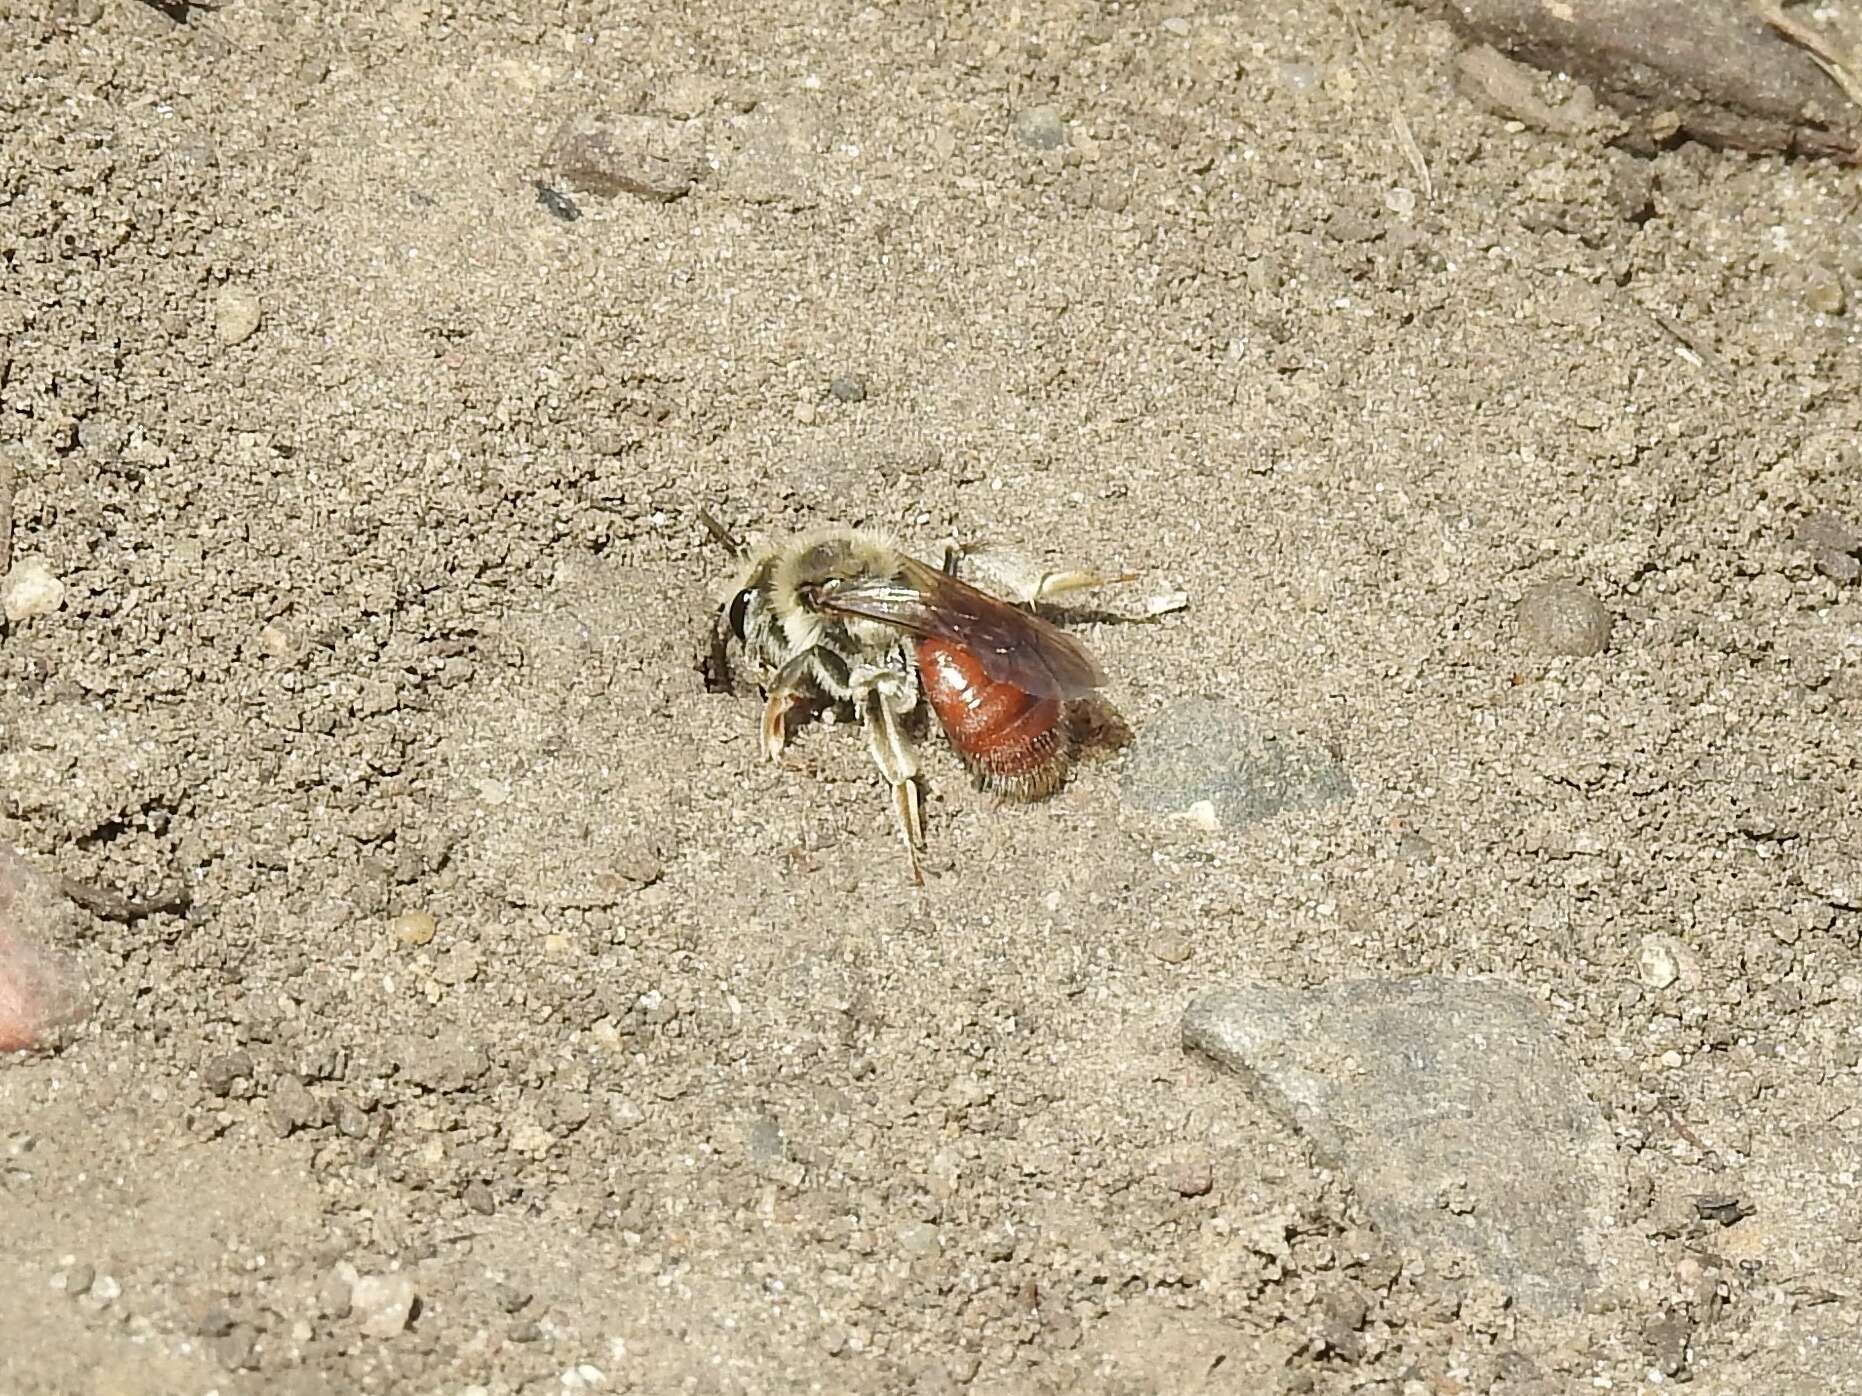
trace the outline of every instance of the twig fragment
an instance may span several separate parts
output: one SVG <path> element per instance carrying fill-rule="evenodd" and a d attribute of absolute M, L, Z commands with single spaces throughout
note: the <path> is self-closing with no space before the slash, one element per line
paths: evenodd
<path fill-rule="evenodd" d="M 132 900 L 112 891 L 85 883 L 69 877 L 59 877 L 59 887 L 66 898 L 102 919 L 128 924 L 153 915 L 185 911 L 191 904 L 191 897 L 185 887 L 179 886 L 140 900 Z"/>
<path fill-rule="evenodd" d="M 0 576 L 10 570 L 11 556 L 11 540 L 14 516 L 14 502 L 17 486 L 17 468 L 11 450 L 0 449 Z"/>
<path fill-rule="evenodd" d="M 1416 175 L 1426 200 L 1432 200 L 1434 193 L 1433 180 L 1424 155 L 1404 112 L 1393 93 L 1370 63 L 1363 34 L 1355 11 L 1347 9 L 1344 14 L 1353 36 L 1358 60 L 1374 90 L 1385 107 L 1393 128 L 1396 142 Z"/>

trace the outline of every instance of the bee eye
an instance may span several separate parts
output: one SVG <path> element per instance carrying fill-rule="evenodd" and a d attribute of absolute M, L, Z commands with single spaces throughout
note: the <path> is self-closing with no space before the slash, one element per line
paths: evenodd
<path fill-rule="evenodd" d="M 729 605 L 727 618 L 730 629 L 739 641 L 744 641 L 748 606 L 752 596 L 751 589 L 743 589 L 734 596 Z"/>

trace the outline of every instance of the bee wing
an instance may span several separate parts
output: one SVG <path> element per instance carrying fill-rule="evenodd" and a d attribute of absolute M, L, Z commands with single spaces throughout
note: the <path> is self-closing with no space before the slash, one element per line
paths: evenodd
<path fill-rule="evenodd" d="M 845 582 L 820 601 L 825 610 L 882 621 L 915 634 L 949 640 L 974 655 L 991 678 L 1037 694 L 1078 697 L 1101 685 L 1104 675 L 1080 641 L 1037 616 L 907 556 L 896 577 L 862 576 Z"/>

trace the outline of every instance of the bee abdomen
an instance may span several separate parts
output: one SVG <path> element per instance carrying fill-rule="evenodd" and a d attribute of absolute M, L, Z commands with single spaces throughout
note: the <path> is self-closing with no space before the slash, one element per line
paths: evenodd
<path fill-rule="evenodd" d="M 973 654 L 950 641 L 928 637 L 917 641 L 917 661 L 924 693 L 958 754 L 984 789 L 1018 800 L 1036 800 L 1053 792 L 1065 777 L 1070 747 L 1070 728 L 1059 697 L 1033 694 L 1015 686 L 989 677 Z"/>

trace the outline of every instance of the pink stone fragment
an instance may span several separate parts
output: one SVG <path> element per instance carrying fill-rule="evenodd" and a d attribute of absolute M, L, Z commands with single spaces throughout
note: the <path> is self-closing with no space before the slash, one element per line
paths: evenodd
<path fill-rule="evenodd" d="M 43 1046 L 49 1032 L 82 1019 L 87 997 L 82 974 L 70 956 L 49 948 L 67 913 L 65 902 L 55 883 L 9 849 L 0 845 L 0 1054 Z"/>

